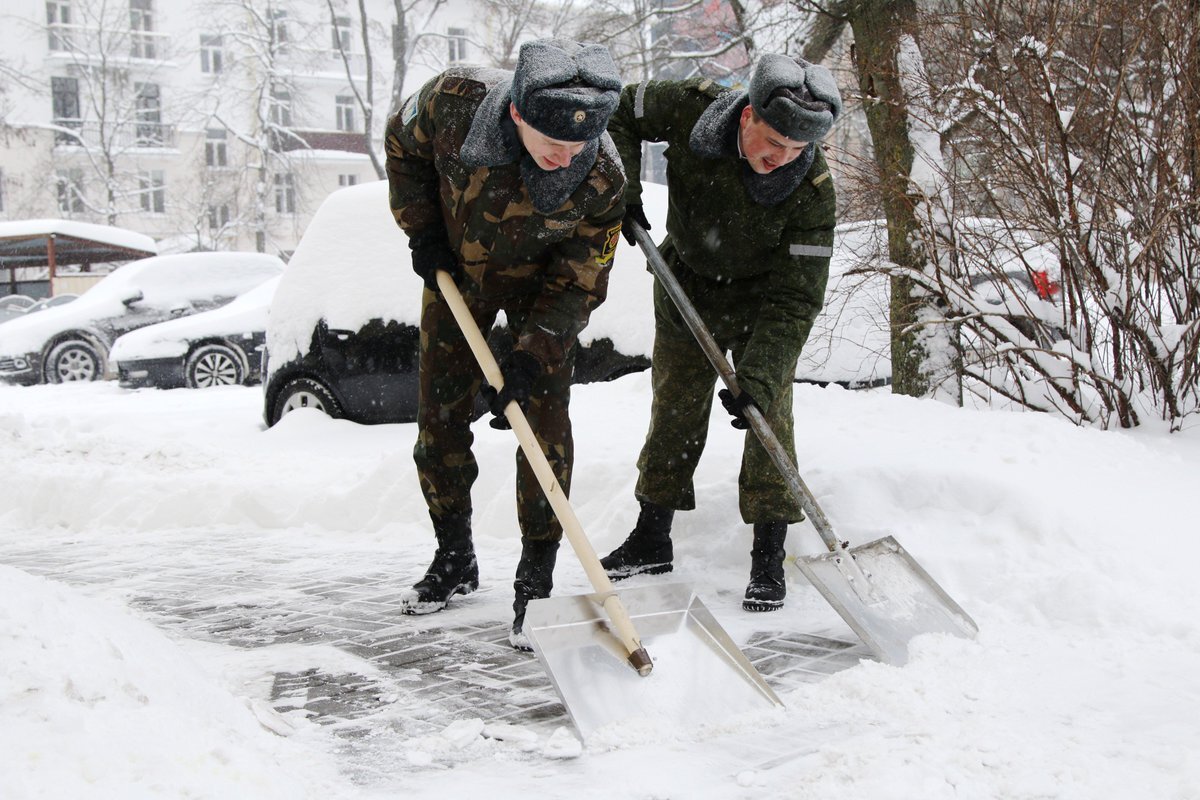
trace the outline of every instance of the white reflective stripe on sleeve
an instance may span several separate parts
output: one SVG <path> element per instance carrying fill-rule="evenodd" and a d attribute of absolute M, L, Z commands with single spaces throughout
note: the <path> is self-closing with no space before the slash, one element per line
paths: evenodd
<path fill-rule="evenodd" d="M 833 253 L 833 249 L 829 247 L 800 244 L 791 244 L 789 250 L 790 256 L 831 257 Z"/>
<path fill-rule="evenodd" d="M 638 87 L 635 96 L 635 102 L 634 106 L 635 118 L 640 119 L 644 116 L 644 96 L 648 81 L 648 79 L 642 81 Z"/>

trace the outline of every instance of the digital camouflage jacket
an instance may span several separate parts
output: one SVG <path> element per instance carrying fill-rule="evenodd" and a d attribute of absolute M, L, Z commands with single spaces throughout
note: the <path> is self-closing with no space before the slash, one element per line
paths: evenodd
<path fill-rule="evenodd" d="M 737 119 L 748 100 L 746 92 L 726 89 L 709 80 L 696 79 L 685 81 L 651 81 L 626 87 L 608 127 L 628 173 L 626 201 L 640 204 L 641 142 L 665 142 L 669 201 L 665 238 L 659 248 L 669 263 L 683 264 L 679 280 L 693 292 L 718 291 L 723 296 L 758 296 L 750 341 L 736 368 L 739 381 L 766 411 L 778 392 L 793 381 L 796 362 L 824 300 L 835 227 L 835 192 L 821 148 L 814 144 L 797 160 L 766 176 L 756 176 L 738 154 Z M 693 298 L 702 307 L 704 298 Z"/>
<path fill-rule="evenodd" d="M 561 363 L 595 308 L 605 300 L 610 270 L 624 212 L 624 177 L 618 154 L 607 135 L 592 143 L 565 169 L 548 172 L 539 170 L 522 148 L 509 115 L 511 73 L 479 68 L 462 68 L 445 72 L 426 83 L 387 124 L 386 165 L 390 188 L 390 204 L 396 221 L 411 239 L 429 233 L 432 226 L 443 226 L 465 272 L 464 295 L 498 300 L 529 293 L 531 284 L 539 294 L 517 344 L 547 365 Z"/>

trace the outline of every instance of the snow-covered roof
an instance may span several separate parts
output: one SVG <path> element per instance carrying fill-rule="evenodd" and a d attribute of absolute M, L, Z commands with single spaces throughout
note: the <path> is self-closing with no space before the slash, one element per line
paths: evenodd
<path fill-rule="evenodd" d="M 46 240 L 50 236 L 55 236 L 55 260 L 57 264 L 99 263 L 134 259 L 158 255 L 158 246 L 151 237 L 127 229 L 72 220 L 48 218 L 44 219 L 16 220 L 0 222 L 0 266 L 7 267 L 45 266 L 48 262 Z"/>

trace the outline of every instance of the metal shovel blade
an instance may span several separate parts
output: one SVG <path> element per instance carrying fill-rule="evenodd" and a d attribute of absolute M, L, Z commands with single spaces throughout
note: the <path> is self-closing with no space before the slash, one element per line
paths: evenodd
<path fill-rule="evenodd" d="M 678 583 L 621 590 L 621 598 L 655 664 L 652 674 L 642 678 L 630 666 L 620 641 L 611 633 L 607 616 L 594 594 L 532 600 L 527 609 L 524 627 L 535 651 L 583 740 L 609 726 L 645 720 L 689 727 L 783 704 L 690 588 Z"/>
<path fill-rule="evenodd" d="M 870 586 L 855 586 L 835 559 L 846 558 L 842 552 L 796 559 L 796 565 L 855 632 L 882 662 L 899 666 L 908 661 L 908 643 L 914 636 L 925 633 L 944 633 L 973 638 L 979 629 L 971 617 L 953 600 L 893 537 L 889 536 L 848 550 L 867 578 Z"/>

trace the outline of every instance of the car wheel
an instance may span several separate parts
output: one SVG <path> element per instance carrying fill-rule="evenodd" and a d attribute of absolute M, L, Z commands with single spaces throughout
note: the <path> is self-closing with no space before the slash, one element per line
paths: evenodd
<path fill-rule="evenodd" d="M 102 360 L 95 348 L 87 342 L 80 340 L 67 340 L 56 345 L 52 348 L 45 362 L 45 373 L 47 382 L 57 383 L 100 380 L 103 376 Z"/>
<path fill-rule="evenodd" d="M 319 382 L 308 378 L 297 378 L 287 383 L 280 392 L 275 404 L 271 424 L 276 424 L 286 414 L 301 408 L 313 408 L 335 418 L 341 418 L 341 410 L 337 401 L 329 389 Z"/>
<path fill-rule="evenodd" d="M 219 344 L 209 344 L 197 348 L 188 358 L 185 369 L 185 379 L 188 388 L 206 388 L 214 386 L 239 385 L 244 382 L 245 376 L 244 361 L 234 349 L 228 346 Z"/>

